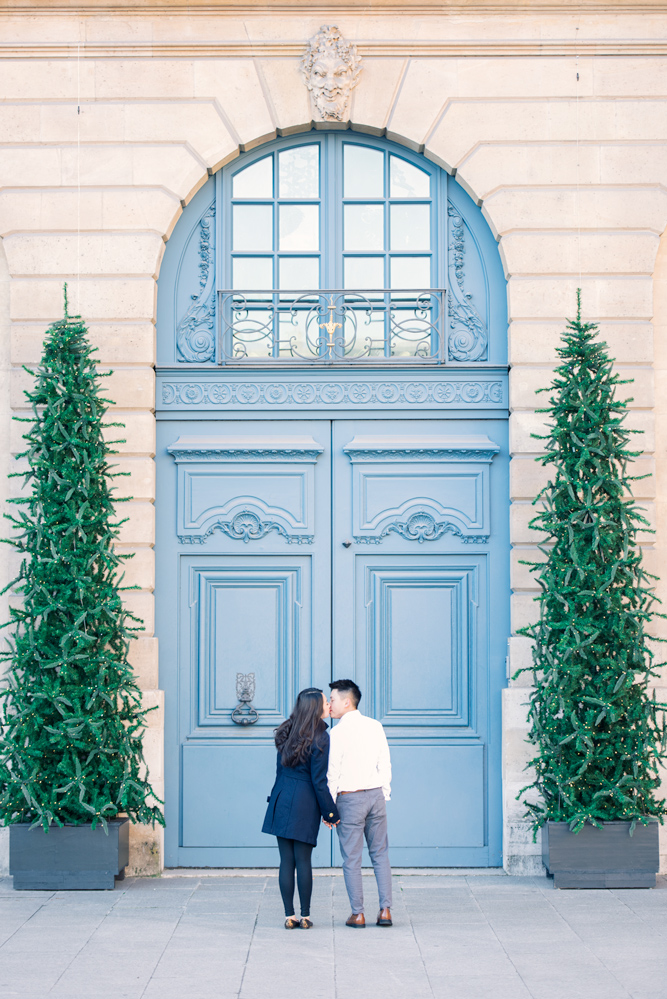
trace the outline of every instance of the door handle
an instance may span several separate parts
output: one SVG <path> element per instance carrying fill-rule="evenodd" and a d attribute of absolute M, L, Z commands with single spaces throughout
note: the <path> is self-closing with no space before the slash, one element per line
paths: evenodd
<path fill-rule="evenodd" d="M 241 673 L 237 673 L 236 678 L 236 690 L 239 703 L 233 711 L 231 715 L 232 721 L 236 724 L 242 726 L 247 726 L 255 724 L 259 718 L 257 710 L 251 705 L 255 695 L 255 674 L 251 673 L 245 674 Z"/>

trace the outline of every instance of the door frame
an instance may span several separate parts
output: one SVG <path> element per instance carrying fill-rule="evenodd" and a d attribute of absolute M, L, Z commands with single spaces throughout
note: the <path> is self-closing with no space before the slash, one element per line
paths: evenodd
<path fill-rule="evenodd" d="M 196 372 L 196 381 L 181 368 L 161 369 L 158 373 L 158 409 L 155 416 L 159 422 L 220 421 L 221 427 L 228 421 L 274 419 L 396 419 L 408 422 L 415 419 L 509 420 L 507 366 L 483 365 L 461 370 L 372 369 L 363 371 L 346 369 L 311 372 L 268 369 L 252 372 L 237 370 Z M 165 836 L 165 866 L 182 866 L 171 830 L 181 828 L 176 818 L 180 807 L 179 781 L 173 774 L 181 772 L 170 704 L 165 705 L 165 810 L 168 826 Z M 496 810 L 498 828 L 502 826 L 500 758 L 501 750 L 500 684 L 495 703 L 490 706 L 489 739 L 496 747 L 497 778 L 489 785 L 489 801 Z M 173 524 L 162 523 L 160 489 L 157 493 L 156 581 L 156 633 L 160 639 L 167 630 L 160 583 L 164 530 L 173 531 Z M 503 617 L 507 623 L 501 644 L 509 637 L 509 543 L 507 539 Z M 175 689 L 174 677 L 165 676 L 166 659 L 160 656 L 160 685 L 168 694 Z M 494 510 L 494 517 L 503 519 L 505 536 L 509 539 L 509 485 L 503 510 Z M 501 864 L 501 842 L 497 842 L 489 855 L 487 866 Z M 506 450 L 494 460 L 504 463 L 506 479 L 510 458 Z M 157 454 L 157 464 L 173 460 L 163 447 Z M 496 670 L 505 680 L 504 657 L 497 657 Z"/>

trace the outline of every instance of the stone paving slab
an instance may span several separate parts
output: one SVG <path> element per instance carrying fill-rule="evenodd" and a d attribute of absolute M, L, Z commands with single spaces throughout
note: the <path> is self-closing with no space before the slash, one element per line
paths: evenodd
<path fill-rule="evenodd" d="M 395 874 L 394 927 L 352 931 L 343 924 L 350 910 L 340 874 L 319 871 L 313 891 L 313 930 L 285 932 L 276 871 L 169 873 L 162 878 L 128 879 L 109 892 L 14 892 L 10 879 L 0 879 L 0 999 L 274 999 L 283 995 L 311 999 L 581 999 L 667 999 L 667 878 L 660 878 L 657 890 L 555 891 L 547 878 L 512 878 L 497 872 L 404 872 Z M 364 881 L 368 917 L 374 917 L 378 902 L 373 879 Z"/>

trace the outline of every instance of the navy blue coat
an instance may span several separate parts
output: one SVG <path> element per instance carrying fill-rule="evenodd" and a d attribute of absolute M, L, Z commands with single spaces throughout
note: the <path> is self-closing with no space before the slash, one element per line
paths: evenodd
<path fill-rule="evenodd" d="M 329 737 L 326 725 L 322 720 L 310 754 L 305 762 L 294 767 L 284 767 L 278 751 L 276 779 L 270 796 L 262 831 L 272 835 L 316 845 L 321 819 L 335 824 L 340 818 L 326 781 L 329 755 Z"/>

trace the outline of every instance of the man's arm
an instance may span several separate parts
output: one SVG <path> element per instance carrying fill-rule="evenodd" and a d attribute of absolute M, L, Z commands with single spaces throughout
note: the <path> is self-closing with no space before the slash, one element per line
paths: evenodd
<path fill-rule="evenodd" d="M 329 790 L 334 801 L 334 803 L 339 789 L 342 760 L 342 750 L 341 741 L 335 728 L 330 730 L 329 761 L 328 760 L 327 781 Z"/>
<path fill-rule="evenodd" d="M 386 801 L 389 801 L 391 796 L 391 780 L 392 774 L 389 748 L 385 732 L 382 726 L 378 723 L 378 772 L 383 793 Z"/>

